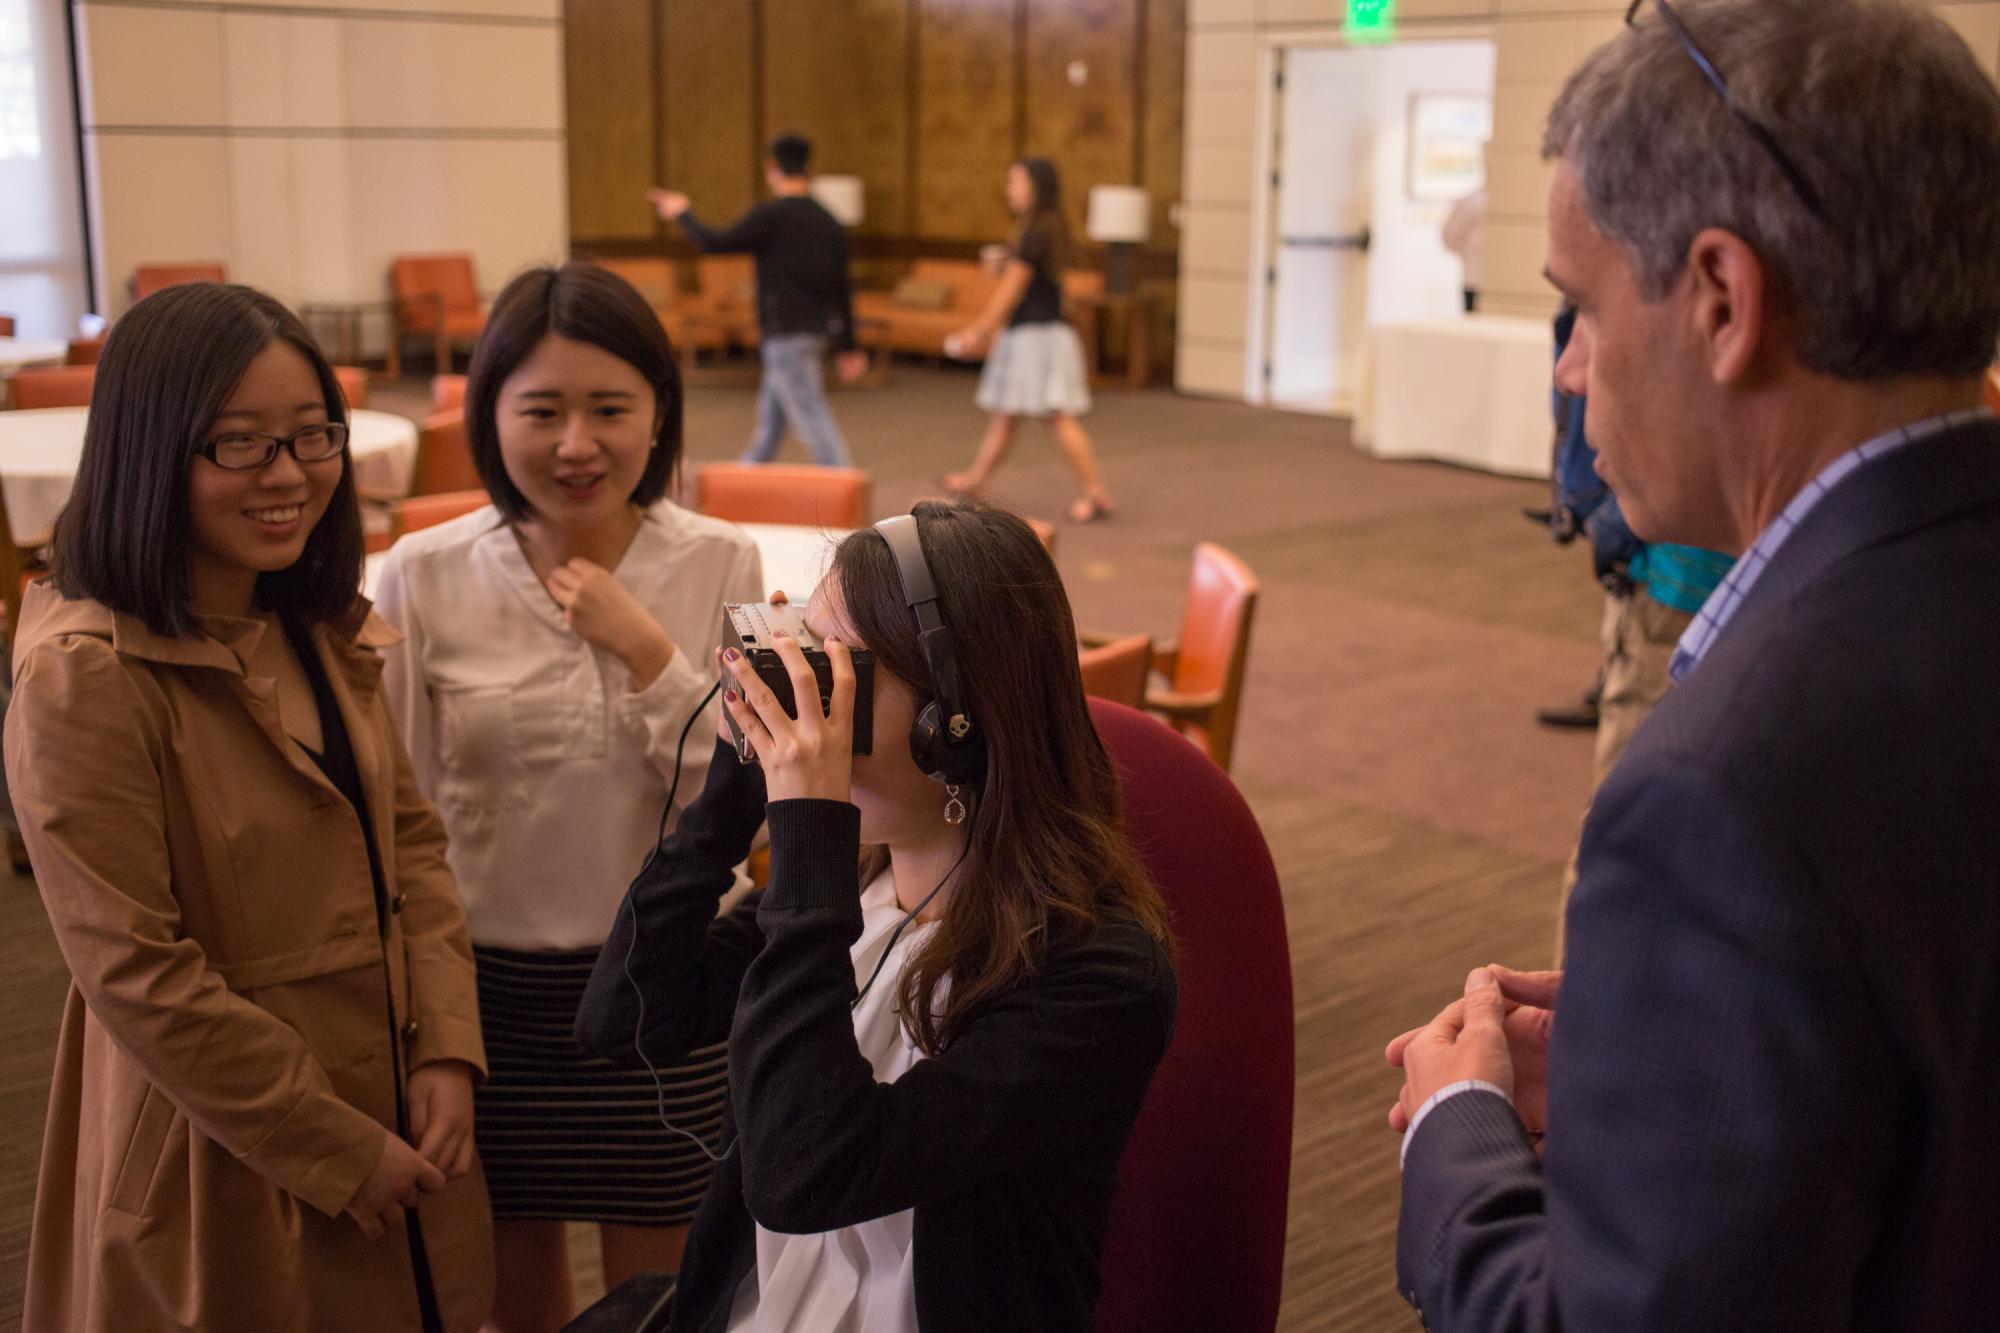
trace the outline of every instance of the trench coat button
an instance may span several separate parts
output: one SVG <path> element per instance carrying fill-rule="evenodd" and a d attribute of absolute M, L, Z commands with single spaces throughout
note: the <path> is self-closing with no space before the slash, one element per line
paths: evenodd
<path fill-rule="evenodd" d="M 418 1037 L 420 1030 L 419 1022 L 412 1018 L 403 1028 L 401 1033 L 403 1040 L 407 1043 L 413 1043 Z"/>
<path fill-rule="evenodd" d="M 404 907 L 406 902 L 406 894 L 399 892 L 393 896 L 390 902 L 391 912 L 400 914 Z"/>

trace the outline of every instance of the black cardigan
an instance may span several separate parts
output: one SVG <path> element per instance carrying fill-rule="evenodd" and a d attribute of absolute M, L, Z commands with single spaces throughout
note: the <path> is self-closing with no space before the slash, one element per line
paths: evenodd
<path fill-rule="evenodd" d="M 912 1208 L 916 1310 L 925 1333 L 953 1330 L 1088 1330 L 1099 1285 L 1099 1260 L 1117 1164 L 1172 1029 L 1176 995 L 1172 966 L 1162 947 L 1136 923 L 1120 919 L 1053 945 L 1032 979 L 985 1004 L 944 1052 L 881 1085 L 855 1043 L 850 1006 L 856 992 L 850 949 L 862 930 L 858 880 L 859 812 L 848 802 L 792 800 L 765 805 L 763 776 L 718 743 L 705 788 L 628 894 L 578 1010 L 576 1038 L 591 1053 L 636 1064 L 639 1046 L 657 1064 L 729 1035 L 731 1091 L 721 1139 L 733 1145 L 694 1221 L 668 1326 L 675 1333 L 724 1333 L 738 1283 L 755 1267 L 755 1223 L 784 1234 L 825 1232 Z M 772 885 L 718 918 L 716 907 L 767 814 L 772 851 Z"/>

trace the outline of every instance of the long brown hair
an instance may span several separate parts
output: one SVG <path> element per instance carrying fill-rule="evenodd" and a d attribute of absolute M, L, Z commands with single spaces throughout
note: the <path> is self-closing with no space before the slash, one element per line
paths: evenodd
<path fill-rule="evenodd" d="M 921 502 L 913 511 L 954 649 L 965 700 L 988 746 L 986 777 L 970 796 L 966 854 L 938 926 L 917 951 L 901 978 L 898 999 L 904 1027 L 926 1055 L 945 1049 L 982 1004 L 1034 975 L 1052 942 L 1081 935 L 1111 917 L 1133 920 L 1170 948 L 1167 910 L 1122 830 L 1117 774 L 1092 724 L 1083 694 L 1071 611 L 1056 569 L 1034 532 L 1017 516 L 980 503 Z M 935 689 L 887 542 L 866 530 L 844 540 L 831 566 L 852 627 L 883 669 L 907 683 L 921 702 Z M 875 848 L 864 858 L 863 877 L 871 879 L 887 865 L 887 849 Z"/>

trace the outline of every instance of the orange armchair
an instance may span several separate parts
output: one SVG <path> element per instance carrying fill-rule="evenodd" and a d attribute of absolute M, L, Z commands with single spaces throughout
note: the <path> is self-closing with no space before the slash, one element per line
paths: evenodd
<path fill-rule="evenodd" d="M 1079 662 L 1085 694 L 1119 703 L 1135 709 L 1144 709 L 1146 688 L 1153 655 L 1153 645 L 1150 637 L 1142 634 L 1113 639 L 1100 645 L 1080 649 Z"/>
<path fill-rule="evenodd" d="M 2000 414 L 2000 364 L 1988 369 L 1983 381 L 1984 397 L 1986 404 L 1990 410 Z"/>
<path fill-rule="evenodd" d="M 481 508 L 489 503 L 488 493 L 482 488 L 414 496 L 399 503 L 393 511 L 393 533 L 398 536 L 444 523 Z"/>
<path fill-rule="evenodd" d="M 15 408 L 28 409 L 89 406 L 96 370 L 94 364 L 18 371 L 11 379 L 12 401 Z"/>
<path fill-rule="evenodd" d="M 367 371 L 360 367 L 335 365 L 332 369 L 348 409 L 357 410 L 365 408 L 367 404 L 368 388 Z"/>
<path fill-rule="evenodd" d="M 699 512 L 737 522 L 774 523 L 845 529 L 859 528 L 871 521 L 871 474 L 858 469 L 781 464 L 708 463 L 696 469 L 693 505 Z"/>
<path fill-rule="evenodd" d="M 1232 758 L 1252 621 L 1261 584 L 1245 562 L 1218 545 L 1204 542 L 1195 548 L 1193 569 L 1178 640 L 1154 648 L 1152 667 L 1165 683 L 1146 690 L 1145 706 L 1177 728 L 1226 771 Z M 1079 637 L 1088 648 L 1112 642 L 1107 635 L 1087 633 Z"/>
<path fill-rule="evenodd" d="M 474 341 L 483 329 L 486 315 L 479 299 L 472 258 L 468 253 L 396 257 L 391 265 L 392 323 L 386 365 L 391 379 L 400 378 L 402 344 L 407 337 L 424 336 L 434 342 L 437 371 L 450 374 L 453 346 Z"/>
<path fill-rule="evenodd" d="M 95 337 L 69 340 L 65 355 L 65 365 L 73 367 L 94 367 L 100 359 L 107 336 L 101 334 Z"/>
<path fill-rule="evenodd" d="M 410 496 L 432 496 L 477 489 L 484 493 L 484 485 L 473 462 L 462 410 L 433 414 L 421 428 Z"/>
<path fill-rule="evenodd" d="M 13 337 L 16 330 L 16 319 L 14 315 L 0 314 L 0 337 Z"/>
<path fill-rule="evenodd" d="M 467 376 L 456 374 L 440 374 L 432 378 L 432 409 L 434 414 L 463 409 L 467 394 Z"/>
<path fill-rule="evenodd" d="M 211 262 L 173 264 L 144 264 L 136 266 L 131 277 L 132 299 L 136 302 L 170 286 L 202 282 L 222 283 L 228 281 L 224 264 Z"/>

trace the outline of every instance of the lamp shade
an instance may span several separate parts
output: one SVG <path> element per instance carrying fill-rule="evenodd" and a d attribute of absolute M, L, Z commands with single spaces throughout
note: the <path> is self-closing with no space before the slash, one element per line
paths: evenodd
<path fill-rule="evenodd" d="M 865 219 L 864 184 L 860 177 L 845 175 L 823 175 L 814 177 L 811 188 L 812 195 L 842 225 L 850 228 L 858 226 Z"/>
<path fill-rule="evenodd" d="M 1135 243 L 1147 241 L 1150 235 L 1151 209 L 1149 194 L 1142 188 L 1130 186 L 1093 186 L 1089 193 L 1086 233 L 1091 240 L 1108 243 Z"/>

